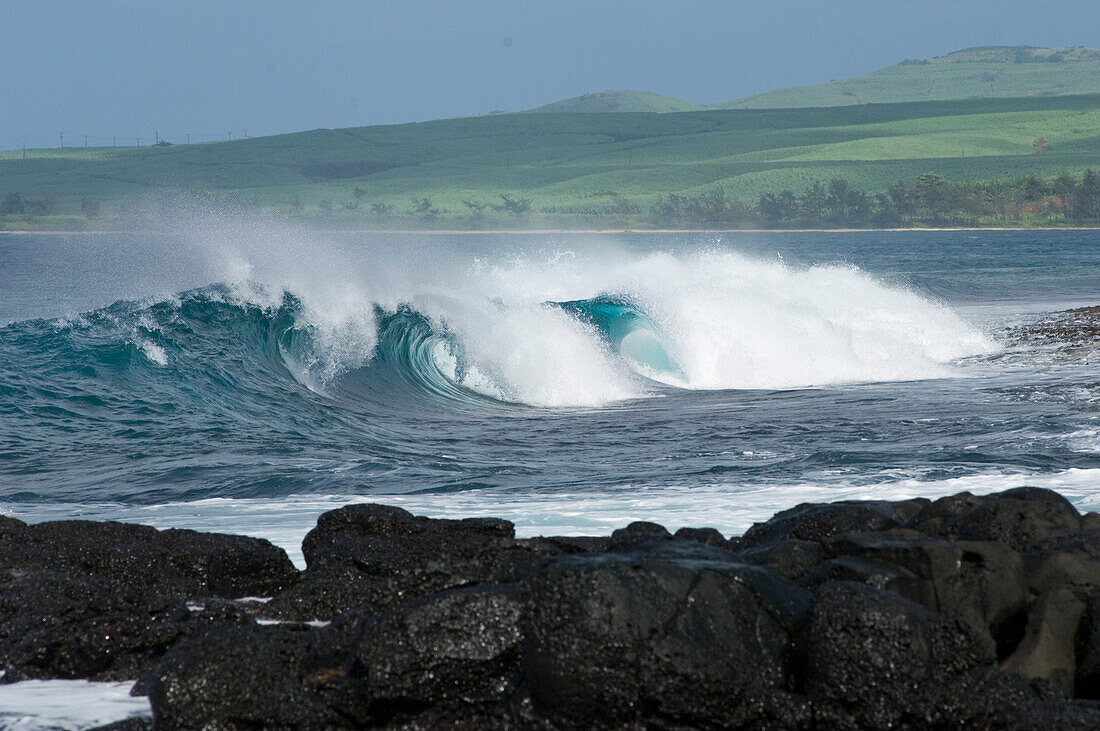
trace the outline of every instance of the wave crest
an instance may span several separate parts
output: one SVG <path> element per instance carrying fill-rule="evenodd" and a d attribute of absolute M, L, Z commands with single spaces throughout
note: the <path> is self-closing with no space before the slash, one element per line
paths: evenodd
<path fill-rule="evenodd" d="M 264 379 L 290 377 L 316 392 L 386 402 L 407 394 L 472 403 L 505 402 L 547 407 L 595 406 L 648 395 L 667 387 L 698 389 L 783 389 L 857 382 L 923 379 L 950 375 L 955 359 L 994 351 L 997 345 L 946 307 L 903 288 L 889 286 L 850 266 L 795 268 L 781 262 L 756 260 L 727 252 L 701 252 L 683 257 L 662 253 L 597 260 L 569 257 L 470 266 L 459 285 L 429 276 L 386 290 L 367 279 L 357 286 L 261 279 L 248 267 L 246 280 L 204 288 L 159 303 L 120 303 L 56 327 L 69 334 L 27 343 L 39 348 L 60 338 L 68 359 L 103 358 L 121 343 L 147 366 L 193 381 L 198 376 L 230 388 L 247 383 L 260 390 Z M 43 327 L 21 322 L 7 329 Z"/>

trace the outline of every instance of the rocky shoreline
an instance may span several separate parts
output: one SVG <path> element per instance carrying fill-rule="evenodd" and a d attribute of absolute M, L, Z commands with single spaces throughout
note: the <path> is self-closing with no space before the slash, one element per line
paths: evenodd
<path fill-rule="evenodd" d="M 125 524 L 69 521 L 28 525 L 0 516 L 0 665 L 5 683 L 28 679 L 137 680 L 134 692 L 149 695 L 156 728 L 783 728 L 1100 728 L 1100 514 L 1080 515 L 1066 499 L 1051 491 L 1026 487 L 980 498 L 966 493 L 938 500 L 860 501 L 799 505 L 729 540 L 710 528 L 668 530 L 651 523 L 634 523 L 608 537 L 515 539 L 512 524 L 499 519 L 433 520 L 383 505 L 352 505 L 323 514 L 303 543 L 307 570 L 297 571 L 283 551 L 260 539 Z M 144 728 L 142 720 L 115 726 Z"/>

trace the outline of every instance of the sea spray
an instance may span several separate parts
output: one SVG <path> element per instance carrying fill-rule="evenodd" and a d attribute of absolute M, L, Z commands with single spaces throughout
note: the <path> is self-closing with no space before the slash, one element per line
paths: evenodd
<path fill-rule="evenodd" d="M 302 380 L 318 388 L 350 370 L 366 366 L 377 355 L 379 319 L 404 307 L 424 317 L 447 344 L 433 348 L 443 372 L 455 368 L 459 385 L 502 400 L 537 406 L 594 406 L 652 394 L 652 381 L 690 389 L 774 389 L 951 376 L 951 361 L 996 350 L 994 342 L 942 304 L 903 287 L 882 282 L 855 267 L 844 265 L 804 266 L 710 247 L 638 253 L 608 241 L 518 253 L 505 247 L 439 249 L 408 241 L 398 250 L 385 237 L 348 247 L 310 234 L 275 229 L 265 234 L 237 229 L 234 236 L 219 235 L 210 250 L 225 260 L 225 277 L 242 301 L 269 309 L 287 292 L 301 303 L 296 327 L 310 331 L 315 350 L 300 362 Z M 623 349 L 641 338 L 627 333 L 612 337 L 589 317 L 570 317 L 554 304 L 589 301 L 599 298 L 623 299 L 636 308 L 645 352 L 660 351 L 658 368 Z"/>
<path fill-rule="evenodd" d="M 877 487 L 883 474 L 923 481 L 1100 467 L 1078 433 L 1094 425 L 1096 369 L 1087 358 L 1037 360 L 1037 347 L 982 309 L 980 328 L 972 319 L 994 289 L 1025 301 L 1051 261 L 1087 261 L 1094 247 L 1083 234 L 1058 233 L 1036 266 L 1010 267 L 1035 248 L 1004 233 L 982 235 L 997 245 L 996 265 L 967 264 L 975 243 L 960 244 L 941 275 L 927 269 L 927 235 L 905 234 L 887 250 L 873 233 L 756 240 L 749 237 L 434 236 L 318 233 L 244 221 L 221 228 L 196 226 L 174 237 L 97 238 L 70 246 L 71 267 L 107 281 L 133 274 L 124 268 L 95 269 L 112 248 L 155 249 L 188 286 L 54 320 L 24 318 L 0 329 L 0 493 L 3 506 L 61 501 L 146 505 L 214 498 L 278 501 L 292 495 L 365 496 L 421 494 L 514 500 L 518 508 L 540 499 L 584 520 L 626 514 L 631 503 L 672 490 L 690 507 L 705 507 L 708 489 L 738 505 L 744 493 L 767 487 L 772 510 L 799 499 L 800 485 Z M 46 267 L 59 259 L 53 239 L 30 236 L 8 244 Z M 1034 321 L 1023 307 L 1004 313 L 1014 325 Z M 19 282 L 8 278 L 6 293 L 19 305 Z M 136 275 L 144 282 L 152 255 L 140 258 Z M 121 284 L 83 294 L 94 303 Z M 966 281 L 977 295 L 953 295 Z"/>

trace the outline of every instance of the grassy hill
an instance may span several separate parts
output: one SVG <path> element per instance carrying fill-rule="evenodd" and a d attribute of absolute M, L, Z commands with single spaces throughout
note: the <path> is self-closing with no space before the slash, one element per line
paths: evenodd
<path fill-rule="evenodd" d="M 779 110 L 746 109 L 671 113 L 581 113 L 509 114 L 401 125 L 315 131 L 237 141 L 163 147 L 38 150 L 0 154 L 0 197 L 14 190 L 28 197 L 57 196 L 63 213 L 79 214 L 82 197 L 91 196 L 103 202 L 106 215 L 137 199 L 183 190 L 200 190 L 297 215 L 355 215 L 379 208 L 412 218 L 418 202 L 429 199 L 423 214 L 473 215 L 479 205 L 491 218 L 503 195 L 530 200 L 534 221 L 584 221 L 619 210 L 645 209 L 661 195 L 722 189 L 732 198 L 751 203 L 763 193 L 784 189 L 803 191 L 816 181 L 846 178 L 852 186 L 875 192 L 932 170 L 952 180 L 989 180 L 1032 174 L 1046 178 L 1100 166 L 1100 94 Z M 1033 143 L 1044 138 L 1049 151 L 1041 154 Z"/>
<path fill-rule="evenodd" d="M 865 75 L 818 85 L 785 88 L 720 104 L 714 108 L 743 109 L 816 107 L 898 102 L 1067 95 L 1100 92 L 1100 51 L 1082 48 L 983 47 L 963 50 L 930 60 L 910 60 Z"/>
<path fill-rule="evenodd" d="M 625 91 L 604 91 L 555 102 L 525 111 L 534 113 L 669 112 L 698 111 L 706 109 L 757 109 L 804 108 L 909 102 L 1067 95 L 1100 93 L 1100 50 L 1079 47 L 1047 48 L 994 46 L 965 49 L 928 60 L 910 60 L 861 76 L 810 86 L 789 87 L 709 106 L 649 92 Z"/>
<path fill-rule="evenodd" d="M 659 113 L 697 111 L 705 109 L 703 105 L 651 92 L 643 92 L 624 90 L 611 90 L 584 95 L 554 102 L 527 110 L 524 113 L 594 113 L 617 112 L 646 112 Z"/>

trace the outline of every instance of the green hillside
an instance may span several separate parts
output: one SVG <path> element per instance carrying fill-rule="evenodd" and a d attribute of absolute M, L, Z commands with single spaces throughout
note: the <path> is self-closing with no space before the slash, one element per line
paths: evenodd
<path fill-rule="evenodd" d="M 1057 48 L 1019 47 L 982 47 L 966 49 L 928 60 L 910 60 L 861 76 L 816 85 L 784 88 L 707 107 L 699 104 L 649 92 L 625 91 L 604 91 L 555 102 L 525 111 L 533 113 L 668 112 L 699 111 L 706 109 L 758 109 L 803 108 L 908 102 L 1067 95 L 1100 93 L 1100 50 L 1079 47 Z"/>
<path fill-rule="evenodd" d="M 984 47 L 963 50 L 930 60 L 911 60 L 861 76 L 810 86 L 784 88 L 720 104 L 713 107 L 729 109 L 800 108 L 901 102 L 1067 95 L 1100 92 L 1100 51 L 1083 48 Z"/>
<path fill-rule="evenodd" d="M 372 211 L 413 220 L 464 216 L 508 219 L 502 195 L 530 201 L 531 219 L 551 222 L 586 221 L 611 213 L 647 210 L 663 194 L 692 194 L 720 188 L 733 199 L 753 203 L 764 193 L 787 189 L 803 192 L 813 184 L 843 177 L 854 187 L 873 192 L 932 170 L 950 180 L 989 180 L 1034 175 L 1050 179 L 1066 169 L 1078 176 L 1088 167 L 1100 167 L 1100 95 L 1084 95 L 779 110 L 736 110 L 670 113 L 509 114 L 401 125 L 315 131 L 237 141 L 160 147 L 46 150 L 0 153 L 0 197 L 14 190 L 29 198 L 56 196 L 62 213 L 78 214 L 85 196 L 103 202 L 104 216 L 129 207 L 129 201 L 154 198 L 177 191 L 202 191 L 301 216 L 364 215 Z M 1046 142 L 1043 154 L 1034 143 L 1041 138 Z"/>
<path fill-rule="evenodd" d="M 587 94 L 525 110 L 525 113 L 594 113 L 617 112 L 646 112 L 659 113 L 697 111 L 705 109 L 703 105 L 655 93 L 624 90 L 614 90 Z"/>

